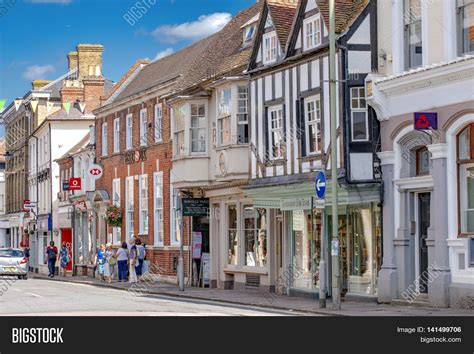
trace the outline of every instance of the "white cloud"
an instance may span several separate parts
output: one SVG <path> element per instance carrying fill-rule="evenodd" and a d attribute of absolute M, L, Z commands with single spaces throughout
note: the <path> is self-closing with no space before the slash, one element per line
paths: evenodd
<path fill-rule="evenodd" d="M 73 0 L 28 0 L 28 2 L 36 4 L 56 4 L 67 5 L 71 4 Z"/>
<path fill-rule="evenodd" d="M 54 66 L 50 65 L 30 65 L 32 66 L 28 66 L 23 74 L 23 78 L 27 79 L 28 80 L 34 80 L 45 79 L 49 73 L 51 73 L 55 71 L 55 70 Z"/>
<path fill-rule="evenodd" d="M 230 13 L 215 13 L 201 16 L 195 21 L 182 23 L 183 24 L 165 25 L 157 27 L 151 34 L 159 40 L 163 42 L 171 43 L 175 43 L 181 40 L 197 40 L 208 36 L 220 30 L 230 21 L 232 17 Z"/>
<path fill-rule="evenodd" d="M 170 55 L 174 53 L 174 49 L 172 48 L 168 48 L 162 51 L 158 52 L 154 59 L 154 60 L 158 60 Z"/>

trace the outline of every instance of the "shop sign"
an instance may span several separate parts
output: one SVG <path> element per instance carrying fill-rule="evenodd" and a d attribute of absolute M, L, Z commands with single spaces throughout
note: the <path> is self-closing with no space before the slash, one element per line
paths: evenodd
<path fill-rule="evenodd" d="M 182 198 L 182 216 L 208 216 L 209 212 L 209 198 Z"/>
<path fill-rule="evenodd" d="M 100 165 L 94 164 L 92 165 L 91 165 L 88 171 L 89 177 L 94 180 L 97 180 L 101 178 L 103 174 L 103 169 Z"/>
<path fill-rule="evenodd" d="M 302 198 L 286 199 L 282 200 L 280 209 L 285 211 L 298 210 L 307 210 L 312 208 L 312 198 L 310 197 L 300 197 Z"/>
<path fill-rule="evenodd" d="M 202 238 L 202 233 L 200 232 L 193 232 L 192 235 L 192 251 L 193 259 L 199 259 L 201 258 Z"/>
<path fill-rule="evenodd" d="M 81 184 L 81 178 L 69 178 L 68 189 L 71 190 L 78 190 L 80 191 L 82 189 Z"/>
<path fill-rule="evenodd" d="M 415 112 L 414 115 L 414 129 L 417 130 L 437 130 L 438 128 L 438 120 L 437 113 L 435 112 Z"/>
<path fill-rule="evenodd" d="M 141 148 L 141 149 L 133 151 L 129 151 L 125 153 L 124 158 L 124 160 L 126 164 L 130 164 L 137 163 L 141 161 L 146 161 L 146 148 Z"/>
<path fill-rule="evenodd" d="M 294 211 L 293 212 L 293 230 L 296 231 L 304 231 L 304 211 L 302 210 L 296 210 Z"/>
<path fill-rule="evenodd" d="M 68 191 L 69 189 L 69 181 L 67 180 L 63 180 L 62 183 L 62 190 L 64 191 Z"/>
<path fill-rule="evenodd" d="M 201 265 L 202 269 L 202 278 L 203 282 L 205 285 L 209 285 L 210 281 L 210 268 L 211 264 L 210 253 L 202 253 L 202 261 Z"/>

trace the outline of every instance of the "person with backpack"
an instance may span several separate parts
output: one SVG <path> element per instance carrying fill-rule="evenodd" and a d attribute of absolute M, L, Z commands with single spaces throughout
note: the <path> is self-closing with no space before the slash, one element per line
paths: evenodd
<path fill-rule="evenodd" d="M 51 278 L 54 278 L 55 272 L 55 266 L 58 256 L 58 250 L 56 246 L 55 245 L 54 241 L 50 241 L 50 243 L 46 250 L 46 254 L 48 265 L 49 275 L 47 275 Z"/>

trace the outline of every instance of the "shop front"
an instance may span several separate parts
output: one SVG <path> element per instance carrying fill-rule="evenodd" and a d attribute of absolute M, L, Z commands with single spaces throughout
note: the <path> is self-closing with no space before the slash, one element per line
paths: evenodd
<path fill-rule="evenodd" d="M 51 214 L 47 214 L 45 215 L 39 215 L 37 221 L 37 229 L 36 248 L 35 253 L 37 261 L 38 268 L 38 272 L 42 274 L 48 274 L 49 272 L 47 262 L 46 253 L 46 249 L 51 241 L 55 241 L 56 245 L 58 240 L 55 240 L 52 235 L 52 221 Z"/>

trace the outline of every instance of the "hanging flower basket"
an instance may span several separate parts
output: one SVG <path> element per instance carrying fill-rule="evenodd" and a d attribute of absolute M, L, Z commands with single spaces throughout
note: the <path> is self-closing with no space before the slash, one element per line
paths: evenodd
<path fill-rule="evenodd" d="M 112 206 L 107 207 L 105 215 L 105 220 L 107 224 L 113 227 L 120 227 L 122 226 L 123 214 L 123 210 L 119 207 L 114 205 Z"/>

